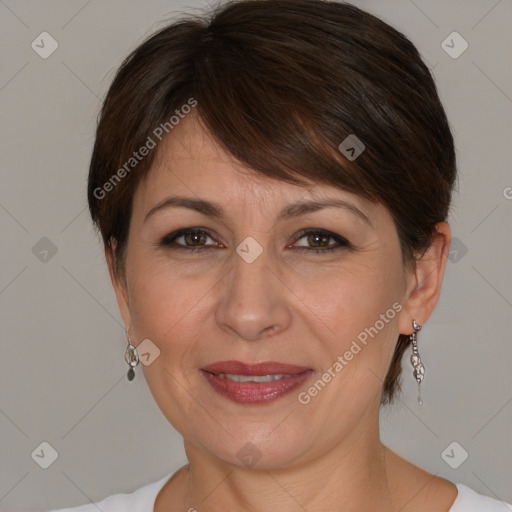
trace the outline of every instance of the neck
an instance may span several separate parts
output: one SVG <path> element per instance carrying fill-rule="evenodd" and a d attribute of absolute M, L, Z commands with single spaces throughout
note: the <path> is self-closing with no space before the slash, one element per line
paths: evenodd
<path fill-rule="evenodd" d="M 378 417 L 372 429 L 356 428 L 349 437 L 316 458 L 305 460 L 285 468 L 269 469 L 252 469 L 236 467 L 213 456 L 202 448 L 185 441 L 185 448 L 189 462 L 184 495 L 184 510 L 198 510 L 210 512 L 229 510 L 248 510 L 259 512 L 278 509 L 282 512 L 295 512 L 301 508 L 309 512 L 331 510 L 342 510 L 346 512 L 354 512 L 362 510 L 392 510 L 392 503 L 385 454 L 386 449 L 379 440 Z"/>

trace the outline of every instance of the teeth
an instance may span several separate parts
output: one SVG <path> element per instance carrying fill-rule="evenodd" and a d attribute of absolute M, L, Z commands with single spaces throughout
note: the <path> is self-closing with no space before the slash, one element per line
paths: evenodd
<path fill-rule="evenodd" d="M 285 378 L 292 378 L 293 375 L 284 374 L 280 374 L 260 376 L 253 376 L 233 374 L 222 374 L 215 374 L 221 378 L 227 378 L 233 381 L 240 382 L 250 382 L 248 381 L 257 382 L 269 382 Z"/>

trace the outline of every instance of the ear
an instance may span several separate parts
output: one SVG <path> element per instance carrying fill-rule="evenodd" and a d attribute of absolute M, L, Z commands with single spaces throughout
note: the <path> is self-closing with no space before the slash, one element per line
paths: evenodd
<path fill-rule="evenodd" d="M 116 271 L 114 260 L 114 254 L 117 246 L 115 238 L 110 238 L 111 245 L 105 245 L 105 256 L 112 284 L 115 292 L 118 305 L 125 327 L 126 328 L 130 327 L 132 324 L 129 296 L 125 276 L 120 276 Z"/>
<path fill-rule="evenodd" d="M 416 262 L 416 267 L 414 271 L 410 271 L 407 277 L 406 293 L 399 321 L 399 329 L 401 334 L 413 334 L 412 323 L 413 319 L 421 326 L 428 320 L 438 301 L 439 297 L 451 240 L 451 232 L 449 227 L 444 221 L 435 225 L 436 234 L 431 245 L 426 251 Z"/>

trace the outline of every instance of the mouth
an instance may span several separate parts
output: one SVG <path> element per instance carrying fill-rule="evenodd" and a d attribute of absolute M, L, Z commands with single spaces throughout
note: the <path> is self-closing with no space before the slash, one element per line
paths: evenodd
<path fill-rule="evenodd" d="M 201 373 L 216 392 L 236 403 L 263 404 L 274 401 L 290 393 L 300 386 L 314 374 L 313 369 L 305 367 L 275 362 L 267 362 L 251 365 L 236 361 L 225 361 L 212 364 L 200 369 Z"/>

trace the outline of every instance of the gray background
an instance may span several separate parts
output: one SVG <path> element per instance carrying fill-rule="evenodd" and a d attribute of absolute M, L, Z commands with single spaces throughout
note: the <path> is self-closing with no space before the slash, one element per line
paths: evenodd
<path fill-rule="evenodd" d="M 2 232 L 2 257 L 0 269 L 0 299 L 2 330 L 0 377 L 0 505 L 1 511 L 44 510 L 96 501 L 116 492 L 129 492 L 176 469 L 186 462 L 181 439 L 157 408 L 139 369 L 133 382 L 126 381 L 125 336 L 99 241 L 93 232 L 86 208 L 86 179 L 98 107 L 121 59 L 166 19 L 205 6 L 206 2 L 62 0 L 48 1 L 0 0 L 1 59 L 0 82 L 2 185 L 0 195 L 0 220 Z M 427 470 L 491 496 L 512 502 L 511 422 L 512 417 L 511 352 L 512 272 L 511 216 L 512 74 L 510 65 L 512 0 L 354 1 L 410 36 L 433 72 L 455 136 L 460 179 L 450 221 L 455 238 L 440 303 L 419 337 L 420 352 L 427 371 L 423 389 L 425 404 L 420 410 L 415 403 L 417 391 L 408 362 L 404 360 L 404 398 L 382 412 L 382 439 L 398 453 Z M 469 48 L 456 59 L 447 54 L 440 43 L 455 30 L 469 43 Z M 30 46 L 46 30 L 60 45 L 53 54 L 44 60 Z M 45 470 L 30 456 L 44 440 L 58 452 L 58 458 Z M 455 470 L 446 463 L 441 454 L 455 440 L 470 456 Z M 461 459 L 462 449 L 456 446 L 451 460 Z"/>

